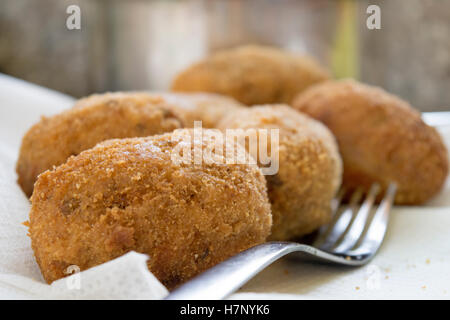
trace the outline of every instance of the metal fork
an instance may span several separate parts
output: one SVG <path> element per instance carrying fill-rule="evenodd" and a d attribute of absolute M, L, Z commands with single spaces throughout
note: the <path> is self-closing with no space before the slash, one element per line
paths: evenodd
<path fill-rule="evenodd" d="M 248 249 L 211 268 L 173 291 L 165 298 L 169 300 L 182 299 L 222 299 L 237 290 L 263 269 L 275 261 L 288 254 L 293 253 L 324 262 L 350 266 L 360 266 L 366 264 L 375 255 L 382 243 L 388 224 L 389 214 L 396 192 L 396 184 L 390 184 L 380 204 L 376 210 L 372 210 L 380 187 L 376 184 L 371 186 L 363 203 L 359 204 L 365 193 L 360 189 L 356 190 L 351 196 L 348 205 L 340 206 L 341 201 L 346 193 L 342 189 L 332 204 L 333 218 L 330 224 L 322 228 L 312 246 L 293 242 L 268 242 Z"/>

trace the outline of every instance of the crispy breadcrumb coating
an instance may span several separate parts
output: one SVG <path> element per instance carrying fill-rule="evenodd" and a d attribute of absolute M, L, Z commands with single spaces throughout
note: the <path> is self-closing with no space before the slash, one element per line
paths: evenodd
<path fill-rule="evenodd" d="M 191 66 L 182 72 L 173 80 L 172 91 L 191 92 L 195 91 L 204 92 L 213 92 L 228 95 L 247 105 L 274 103 L 290 103 L 296 94 L 313 84 L 329 79 L 329 74 L 310 57 L 296 55 L 276 48 L 252 45 L 254 46 L 244 46 L 218 52 Z"/>
<path fill-rule="evenodd" d="M 272 206 L 273 224 L 270 240 L 286 240 L 296 238 L 309 233 L 329 222 L 331 211 L 331 202 L 340 185 L 342 166 L 335 139 L 327 128 L 317 121 L 302 114 L 285 105 L 266 105 L 240 110 L 220 123 L 220 129 L 235 128 L 249 129 L 253 128 L 266 129 L 280 129 L 279 136 L 279 170 L 276 175 L 265 175 L 268 185 L 269 198 Z"/>
<path fill-rule="evenodd" d="M 265 181 L 260 169 L 255 165 L 235 165 L 215 163 L 198 165 L 178 163 L 171 160 L 172 151 L 179 141 L 168 133 L 152 137 L 109 140 L 70 159 L 64 164 L 39 176 L 33 194 L 29 225 L 29 231 L 35 256 L 45 280 L 49 283 L 65 276 L 64 271 L 69 265 L 76 265 L 84 270 L 120 256 L 131 250 L 149 255 L 148 268 L 162 283 L 171 288 L 191 278 L 204 270 L 237 253 L 254 245 L 264 242 L 270 232 L 271 217 Z M 198 140 L 190 147 L 199 146 L 205 148 L 204 140 Z"/>
<path fill-rule="evenodd" d="M 297 97 L 293 105 L 298 110 L 306 113 L 328 126 L 337 139 L 344 164 L 343 184 L 350 190 L 361 186 L 367 188 L 374 182 L 378 182 L 385 190 L 390 182 L 397 182 L 398 188 L 395 203 L 400 204 L 422 204 L 436 194 L 442 187 L 448 174 L 448 160 L 446 147 L 437 131 L 423 122 L 420 113 L 416 111 L 405 101 L 378 88 L 362 84 L 352 80 L 345 80 L 318 84 Z"/>
<path fill-rule="evenodd" d="M 56 165 L 62 164 L 72 155 L 77 155 L 82 151 L 94 146 L 99 142 L 109 139 L 146 136 L 168 132 L 183 126 L 182 120 L 171 111 L 168 104 L 163 98 L 143 93 L 122 93 L 118 92 L 92 96 L 80 100 L 73 108 L 51 117 L 44 117 L 27 132 L 23 139 L 17 164 L 18 182 L 28 197 L 32 194 L 34 184 L 38 175 Z"/>

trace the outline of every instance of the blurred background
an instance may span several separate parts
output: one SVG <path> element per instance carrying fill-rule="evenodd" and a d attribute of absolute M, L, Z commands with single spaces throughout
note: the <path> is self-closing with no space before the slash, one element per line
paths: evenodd
<path fill-rule="evenodd" d="M 177 72 L 211 52 L 243 44 L 266 44 L 312 55 L 331 70 L 336 77 L 354 77 L 364 82 L 380 86 L 408 100 L 417 108 L 424 111 L 450 110 L 450 0 L 383 0 L 379 1 L 351 0 L 125 0 L 0 0 L 0 72 L 7 74 L 78 97 L 97 92 L 120 90 L 166 90 Z M 367 7 L 376 3 L 381 9 L 381 30 L 369 30 L 366 25 Z M 81 10 L 81 30 L 66 29 L 67 9 L 68 5 L 78 5 Z"/>

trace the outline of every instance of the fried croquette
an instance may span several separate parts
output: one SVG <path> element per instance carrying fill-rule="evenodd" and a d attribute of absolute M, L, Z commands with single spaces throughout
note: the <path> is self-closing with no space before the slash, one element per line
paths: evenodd
<path fill-rule="evenodd" d="M 165 100 L 170 103 L 173 109 L 172 110 L 175 114 L 183 119 L 186 128 L 194 128 L 194 121 L 202 121 L 202 127 L 207 128 L 216 128 L 219 122 L 230 113 L 244 106 L 233 98 L 217 94 L 209 93 L 161 93 Z"/>
<path fill-rule="evenodd" d="M 293 105 L 296 109 L 306 113 L 327 125 L 337 138 L 344 165 L 343 185 L 350 190 L 361 186 L 367 188 L 373 183 L 378 182 L 385 190 L 390 182 L 396 182 L 398 189 L 395 200 L 396 204 L 422 204 L 436 194 L 442 188 L 448 173 L 447 149 L 437 131 L 424 123 L 419 112 L 415 111 L 407 102 L 378 88 L 362 84 L 352 80 L 342 80 L 317 85 L 297 97 Z"/>
<path fill-rule="evenodd" d="M 163 98 L 142 93 L 110 93 L 101 95 L 95 95 L 81 100 L 77 103 L 76 107 L 51 117 L 44 117 L 27 132 L 23 139 L 17 164 L 18 182 L 28 197 L 32 194 L 34 184 L 38 175 L 45 171 L 63 163 L 72 155 L 77 155 L 82 151 L 94 146 L 99 142 L 109 139 L 147 136 L 172 131 L 183 126 L 182 120 L 173 113 Z"/>
<path fill-rule="evenodd" d="M 244 129 L 279 129 L 279 169 L 277 174 L 265 176 L 267 180 L 269 197 L 272 208 L 273 223 L 270 240 L 287 240 L 297 238 L 312 232 L 329 221 L 331 217 L 331 202 L 340 185 L 342 165 L 335 140 L 329 130 L 319 122 L 300 113 L 285 105 L 267 105 L 244 109 L 237 112 L 222 121 L 219 126 L 222 130 L 239 128 Z"/>
<path fill-rule="evenodd" d="M 203 128 L 215 128 L 220 121 L 228 114 L 240 107 L 246 106 L 231 97 L 218 94 L 197 92 L 193 93 L 159 92 L 143 92 L 131 92 L 127 94 L 146 94 L 158 97 L 162 97 L 168 104 L 170 110 L 183 120 L 185 128 L 194 128 L 194 121 L 202 121 Z M 94 103 L 104 96 L 95 94 L 78 100 L 74 107 L 82 107 Z"/>
<path fill-rule="evenodd" d="M 247 105 L 274 103 L 290 103 L 296 94 L 313 84 L 329 79 L 328 73 L 311 58 L 283 51 L 276 48 L 260 46 L 244 46 L 228 50 L 220 51 L 182 71 L 174 80 L 172 84 L 172 91 L 191 92 L 196 91 L 217 93 L 230 96 Z"/>
<path fill-rule="evenodd" d="M 29 231 L 35 256 L 44 278 L 48 283 L 65 276 L 64 271 L 69 265 L 76 265 L 84 270 L 118 257 L 131 250 L 147 254 L 149 270 L 168 288 L 172 288 L 238 252 L 265 241 L 270 232 L 271 216 L 264 176 L 256 165 L 247 164 L 205 163 L 200 165 L 181 163 L 172 160 L 173 151 L 180 140 L 171 133 L 151 137 L 108 140 L 71 158 L 64 164 L 40 175 L 35 185 L 30 216 Z M 205 148 L 204 140 L 195 140 L 189 148 Z"/>

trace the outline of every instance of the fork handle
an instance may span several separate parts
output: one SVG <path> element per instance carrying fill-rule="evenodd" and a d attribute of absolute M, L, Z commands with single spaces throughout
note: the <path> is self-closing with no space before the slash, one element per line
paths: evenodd
<path fill-rule="evenodd" d="M 273 262 L 288 254 L 297 250 L 300 245 L 290 242 L 269 242 L 255 246 L 240 253 L 211 268 L 173 291 L 166 297 L 167 300 L 202 299 L 222 299 L 236 291 L 258 273 Z"/>

